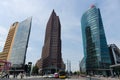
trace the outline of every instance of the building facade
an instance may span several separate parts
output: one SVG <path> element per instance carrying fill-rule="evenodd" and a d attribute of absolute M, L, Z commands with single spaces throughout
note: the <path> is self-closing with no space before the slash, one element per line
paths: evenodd
<path fill-rule="evenodd" d="M 109 74 L 109 67 L 111 63 L 111 61 L 108 48 L 106 39 L 104 30 L 101 16 L 99 8 L 96 8 L 96 6 L 92 5 L 91 8 L 84 13 L 81 20 L 82 34 L 83 39 L 84 55 L 85 59 L 86 69 L 87 74 L 102 74 L 106 75 Z"/>
<path fill-rule="evenodd" d="M 54 11 L 54 9 L 48 21 L 46 29 L 44 44 L 42 51 L 41 59 L 39 61 L 38 59 L 37 65 L 39 68 L 41 74 L 47 74 L 54 73 L 60 70 L 64 70 L 65 68 L 65 66 L 62 59 L 61 46 L 61 26 L 59 18 Z"/>
<path fill-rule="evenodd" d="M 109 50 L 112 63 L 112 65 L 119 64 L 120 64 L 120 50 L 115 44 L 111 44 L 108 46 Z"/>
<path fill-rule="evenodd" d="M 8 61 L 10 55 L 10 51 L 11 51 L 14 39 L 15 31 L 16 31 L 16 27 L 18 27 L 18 22 L 14 22 L 16 23 L 13 23 L 10 27 L 6 41 L 4 46 L 3 50 L 0 55 L 0 60 Z"/>
<path fill-rule="evenodd" d="M 84 56 L 79 64 L 80 72 L 81 73 L 86 73 L 86 67 L 85 62 L 85 58 Z"/>
<path fill-rule="evenodd" d="M 112 44 L 108 45 L 108 46 L 110 53 L 110 55 L 112 63 L 112 65 L 110 65 L 112 76 L 118 76 L 120 73 L 120 50 L 115 44 Z"/>
<path fill-rule="evenodd" d="M 25 64 L 26 54 L 27 49 L 28 45 L 29 37 L 30 36 L 31 24 L 32 19 L 30 18 L 29 18 L 25 20 L 21 22 L 20 22 L 17 28 L 16 33 L 14 38 L 14 42 L 12 48 L 9 60 L 13 65 L 14 66 L 15 65 L 16 67 L 16 65 L 20 67 L 21 67 Z"/>
<path fill-rule="evenodd" d="M 24 66 L 26 57 L 26 53 L 28 45 L 29 38 L 31 27 L 31 23 L 32 19 L 30 18 L 29 18 L 25 20 L 19 23 L 20 22 L 17 22 L 13 23 L 11 27 L 10 28 L 5 44 L 3 50 L 2 54 L 0 56 L 3 58 L 2 56 L 4 56 L 4 59 L 1 60 L 5 60 L 11 62 L 13 68 L 14 67 L 20 68 Z"/>
<path fill-rule="evenodd" d="M 0 60 L 7 61 L 8 53 L 2 52 L 0 52 Z"/>

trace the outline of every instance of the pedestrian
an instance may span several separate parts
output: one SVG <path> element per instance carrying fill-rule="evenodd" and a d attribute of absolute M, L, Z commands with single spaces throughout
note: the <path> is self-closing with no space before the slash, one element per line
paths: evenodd
<path fill-rule="evenodd" d="M 21 80 L 24 76 L 23 71 L 21 74 L 20 72 L 20 74 Z"/>
<path fill-rule="evenodd" d="M 10 79 L 9 78 L 9 71 L 7 71 L 6 76 L 6 78 Z"/>

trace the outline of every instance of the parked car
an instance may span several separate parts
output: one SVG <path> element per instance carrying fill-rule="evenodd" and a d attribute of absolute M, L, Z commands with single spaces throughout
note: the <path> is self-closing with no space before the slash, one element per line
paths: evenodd
<path fill-rule="evenodd" d="M 48 78 L 48 75 L 46 74 L 42 76 L 44 78 Z"/>
<path fill-rule="evenodd" d="M 59 74 L 59 78 L 61 79 L 65 79 L 66 77 L 66 72 L 64 71 L 60 71 Z"/>
<path fill-rule="evenodd" d="M 54 78 L 59 78 L 59 74 L 58 73 L 54 73 Z"/>
<path fill-rule="evenodd" d="M 50 74 L 49 73 L 48 78 L 54 78 L 54 74 Z"/>

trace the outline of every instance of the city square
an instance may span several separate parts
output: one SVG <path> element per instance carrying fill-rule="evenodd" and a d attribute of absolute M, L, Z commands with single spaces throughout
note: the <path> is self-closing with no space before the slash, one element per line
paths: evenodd
<path fill-rule="evenodd" d="M 119 7 L 120 9 L 120 0 L 111 1 L 107 0 L 106 1 L 102 0 L 101 1 L 95 0 L 88 1 L 78 0 L 74 1 L 72 0 L 66 1 L 60 0 L 62 1 L 58 1 L 50 0 L 52 1 L 34 0 L 29 1 L 19 0 L 13 0 L 9 1 L 5 0 L 0 2 L 1 8 L 0 6 L 1 11 L 0 16 L 1 17 L 0 22 L 0 80 L 20 80 L 18 79 L 27 80 L 119 80 L 120 78 L 120 37 L 118 34 L 120 29 L 118 26 L 120 25 L 119 21 L 120 21 L 119 13 L 120 14 Z"/>

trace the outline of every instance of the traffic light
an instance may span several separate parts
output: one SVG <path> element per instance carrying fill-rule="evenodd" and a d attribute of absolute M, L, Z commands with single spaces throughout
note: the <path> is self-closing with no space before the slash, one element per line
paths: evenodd
<path fill-rule="evenodd" d="M 28 62 L 28 73 L 30 73 L 31 72 L 32 62 Z"/>
<path fill-rule="evenodd" d="M 24 67 L 24 70 L 27 74 L 28 70 L 28 66 L 27 63 Z"/>

